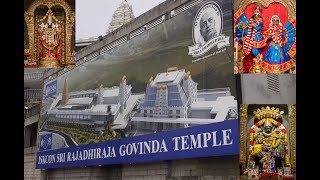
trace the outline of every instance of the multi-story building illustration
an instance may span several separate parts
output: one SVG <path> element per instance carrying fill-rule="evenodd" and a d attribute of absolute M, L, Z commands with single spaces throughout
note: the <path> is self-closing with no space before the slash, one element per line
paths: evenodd
<path fill-rule="evenodd" d="M 105 129 L 105 125 L 107 121 L 107 117 L 110 112 L 113 115 L 114 123 L 121 127 L 125 127 L 128 120 L 127 115 L 130 112 L 126 110 L 128 108 L 132 110 L 134 105 L 136 104 L 139 97 L 138 95 L 131 96 L 131 92 L 132 86 L 126 84 L 126 77 L 124 76 L 121 81 L 119 86 L 108 88 L 103 88 L 102 84 L 99 88 L 93 90 L 77 91 L 68 93 L 68 81 L 66 78 L 64 85 L 63 92 L 58 94 L 51 105 L 47 113 L 48 115 L 48 121 L 70 122 L 78 124 L 81 126 L 89 126 L 91 131 L 102 131 Z M 127 101 L 129 101 L 130 105 L 127 105 Z"/>
<path fill-rule="evenodd" d="M 196 125 L 205 124 L 237 118 L 237 102 L 234 96 L 231 97 L 230 88 L 222 88 L 199 90 L 197 88 L 197 83 L 193 81 L 190 71 L 185 72 L 185 69 L 178 70 L 175 66 L 167 69 L 167 72 L 158 73 L 155 78 L 151 77 L 148 82 L 144 101 L 139 105 L 138 112 L 132 119 L 128 127 L 128 135 L 137 135 L 146 134 L 152 132 L 171 130 Z"/>

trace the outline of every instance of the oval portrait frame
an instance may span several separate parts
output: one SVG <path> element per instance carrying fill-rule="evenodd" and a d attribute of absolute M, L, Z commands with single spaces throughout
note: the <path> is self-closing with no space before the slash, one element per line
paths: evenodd
<path fill-rule="evenodd" d="M 208 1 L 210 2 L 207 2 L 200 7 L 197 13 L 194 18 L 193 22 L 192 31 L 192 36 L 194 44 L 197 44 L 198 37 L 196 40 L 195 33 L 195 27 L 199 26 L 199 23 L 198 25 L 194 25 L 199 21 L 199 18 L 197 18 L 202 12 L 201 10 L 206 6 L 210 4 L 212 4 L 217 7 L 218 10 L 220 14 L 221 18 L 220 26 L 220 30 L 218 34 L 218 36 L 222 34 L 223 28 L 223 15 L 222 11 L 220 7 L 217 2 L 212 1 Z"/>

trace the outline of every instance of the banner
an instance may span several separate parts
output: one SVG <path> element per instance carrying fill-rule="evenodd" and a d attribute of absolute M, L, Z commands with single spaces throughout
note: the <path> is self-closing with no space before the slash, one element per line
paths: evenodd
<path fill-rule="evenodd" d="M 132 36 L 136 31 L 129 32 L 129 34 L 99 48 L 92 47 L 88 56 L 77 60 L 78 66 L 58 75 L 43 84 L 46 94 L 42 100 L 41 113 L 39 123 L 39 137 L 38 147 L 40 158 L 38 162 L 39 168 L 96 165 L 107 163 L 123 163 L 149 161 L 176 158 L 196 157 L 199 153 L 205 156 L 222 154 L 229 148 L 238 148 L 233 145 L 224 145 L 221 152 L 218 146 L 211 152 L 206 152 L 209 148 L 196 148 L 197 150 L 182 150 L 176 151 L 172 140 L 175 136 L 192 135 L 193 131 L 199 134 L 205 133 L 206 124 L 219 123 L 226 129 L 230 128 L 227 121 L 238 118 L 237 101 L 233 66 L 233 62 L 229 55 L 233 53 L 233 41 L 229 42 L 231 36 L 233 32 L 232 23 L 232 4 L 230 0 L 204 0 L 186 2 L 184 12 L 174 13 L 168 19 L 157 16 L 156 21 L 145 22 L 148 28 L 138 35 Z M 207 45 L 203 46 L 201 54 L 196 58 L 188 54 L 189 47 L 202 38 L 208 39 Z M 92 159 L 68 161 L 68 151 L 70 156 L 86 156 L 93 153 L 100 157 Z M 133 155 L 131 151 L 139 151 L 140 146 L 146 151 L 151 147 L 149 154 L 157 154 L 157 158 L 146 155 Z M 217 136 L 221 138 L 224 131 L 217 132 Z M 158 153 L 151 153 L 154 145 Z M 47 134 L 51 134 L 50 142 Z M 121 157 L 123 151 L 127 154 Z M 117 46 L 110 46 L 116 42 Z M 236 131 L 232 129 L 232 136 Z M 62 157 L 66 159 L 60 163 Z"/>
<path fill-rule="evenodd" d="M 213 156 L 234 155 L 239 155 L 239 132 L 238 119 L 235 120 L 229 120 L 217 123 L 197 126 L 184 129 L 175 130 L 166 132 L 162 132 L 146 135 L 92 144 L 56 150 L 37 152 L 36 168 L 41 169 L 65 167 L 102 165 L 118 164 L 167 160 L 190 158 Z"/>
<path fill-rule="evenodd" d="M 55 95 L 56 95 L 57 86 L 57 82 L 56 80 L 46 85 L 45 90 L 45 96 L 46 98 L 51 97 Z"/>

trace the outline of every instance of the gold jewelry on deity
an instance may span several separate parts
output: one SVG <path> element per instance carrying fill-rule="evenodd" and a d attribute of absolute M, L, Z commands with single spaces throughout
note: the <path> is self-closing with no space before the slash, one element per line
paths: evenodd
<path fill-rule="evenodd" d="M 271 143 L 263 142 L 264 145 L 268 147 L 272 146 L 271 145 Z"/>
<path fill-rule="evenodd" d="M 264 136 L 269 137 L 270 137 L 272 132 L 270 133 L 263 132 Z"/>
<path fill-rule="evenodd" d="M 262 144 L 257 144 L 253 146 L 252 155 L 256 155 L 262 151 Z"/>
<path fill-rule="evenodd" d="M 274 138 L 272 142 L 272 147 L 274 148 L 278 147 L 281 141 L 281 139 L 278 139 Z"/>
<path fill-rule="evenodd" d="M 275 107 L 270 108 L 268 105 L 266 108 L 262 107 L 261 109 L 257 109 L 257 111 L 254 111 L 255 117 L 256 119 L 260 120 L 264 118 L 282 119 L 280 118 L 282 118 L 282 114 L 284 113 L 283 111 L 279 111 L 279 109 L 277 108 L 273 108 Z"/>

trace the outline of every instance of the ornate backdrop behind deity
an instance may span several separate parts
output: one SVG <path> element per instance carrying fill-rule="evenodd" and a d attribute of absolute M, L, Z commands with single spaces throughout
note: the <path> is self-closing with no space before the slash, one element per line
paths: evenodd
<path fill-rule="evenodd" d="M 268 26 L 272 16 L 276 14 L 277 15 L 279 16 L 281 22 L 287 22 L 288 20 L 288 11 L 286 7 L 282 4 L 279 2 L 273 2 L 275 3 L 271 3 L 267 8 L 262 6 L 261 13 L 261 17 L 262 15 L 264 23 L 263 26 L 262 31 L 267 30 L 268 28 Z M 246 13 L 247 17 L 251 17 L 255 9 L 256 9 L 254 4 L 249 4 L 245 10 L 245 15 Z"/>
<path fill-rule="evenodd" d="M 252 168 L 249 160 L 252 152 L 257 151 L 252 141 L 255 140 L 256 142 L 256 138 L 258 127 L 262 127 L 262 131 L 264 124 L 257 124 L 265 120 L 270 118 L 266 118 L 256 119 L 256 112 L 261 113 L 265 116 L 268 117 L 266 109 L 271 108 L 279 109 L 279 113 L 274 113 L 283 117 L 279 119 L 275 118 L 271 118 L 271 121 L 275 120 L 278 124 L 272 126 L 276 127 L 281 125 L 282 129 L 282 133 L 287 135 L 284 139 L 284 146 L 287 141 L 287 149 L 285 153 L 288 154 L 283 158 L 284 164 L 289 165 L 291 171 L 295 174 L 296 168 L 296 110 L 296 106 L 294 105 L 279 104 L 275 105 L 252 104 L 250 105 L 246 104 L 242 104 L 240 107 L 240 159 L 240 163 L 242 170 L 242 174 L 245 174 L 251 177 L 250 168 L 252 171 Z M 251 137 L 252 132 L 254 137 Z M 273 153 L 271 157 L 275 156 Z M 255 125 L 256 129 L 253 128 Z M 273 109 L 269 111 L 274 111 Z"/>
<path fill-rule="evenodd" d="M 25 67 L 37 67 L 48 68 L 67 67 L 71 67 L 75 64 L 71 61 L 72 53 L 72 49 L 74 49 L 75 37 L 74 33 L 75 11 L 75 0 L 25 0 L 25 31 L 27 30 L 27 34 L 25 33 L 25 47 L 24 54 L 25 56 L 24 61 Z"/>
<path fill-rule="evenodd" d="M 296 37 L 295 39 L 296 29 L 295 25 L 296 21 L 295 18 L 296 14 L 295 9 L 295 1 L 290 0 L 288 1 L 283 0 L 275 1 L 270 0 L 266 1 L 259 0 L 251 1 L 245 0 L 235 1 L 234 27 L 235 37 L 235 73 L 277 73 L 275 74 L 284 73 L 295 73 L 295 69 Z M 254 14 L 258 14 L 261 19 L 259 26 L 251 26 L 251 21 L 256 22 L 253 17 Z M 274 16 L 279 18 L 279 26 L 275 25 L 271 20 Z M 244 51 L 249 48 L 249 53 Z M 279 42 L 275 39 L 279 37 Z M 279 55 L 273 55 L 277 53 Z"/>

